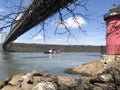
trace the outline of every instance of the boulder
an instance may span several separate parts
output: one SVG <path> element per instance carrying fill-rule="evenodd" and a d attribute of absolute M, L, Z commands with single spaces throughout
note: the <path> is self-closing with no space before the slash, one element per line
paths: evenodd
<path fill-rule="evenodd" d="M 89 90 L 90 86 L 90 82 L 89 82 L 91 78 L 92 77 L 82 77 L 77 80 L 77 85 L 75 90 Z"/>
<path fill-rule="evenodd" d="M 24 82 L 29 82 L 30 81 L 32 76 L 30 75 L 32 74 L 28 73 L 26 74 L 22 76 L 21 75 L 21 80 Z"/>
<path fill-rule="evenodd" d="M 107 73 L 104 74 L 103 72 L 102 74 L 98 74 L 98 77 L 96 78 L 98 78 L 100 82 L 109 82 L 113 81 L 112 76 L 111 74 L 105 74 Z"/>
<path fill-rule="evenodd" d="M 42 81 L 44 81 L 44 78 L 40 76 L 35 76 L 31 78 L 31 83 L 32 81 L 34 85 L 40 83 Z"/>
<path fill-rule="evenodd" d="M 43 76 L 44 80 L 44 81 L 56 83 L 58 82 L 58 77 L 56 76 L 50 75 L 46 75 L 44 78 Z"/>
<path fill-rule="evenodd" d="M 111 74 L 113 79 L 115 82 L 116 83 L 120 85 L 120 65 L 118 66 L 112 67 L 107 70 L 106 73 L 107 73 Z"/>
<path fill-rule="evenodd" d="M 30 74 L 33 76 L 45 76 L 46 74 L 44 72 L 32 70 L 34 71 Z"/>
<path fill-rule="evenodd" d="M 15 86 L 7 85 L 0 90 L 24 90 L 20 88 Z"/>
<path fill-rule="evenodd" d="M 14 75 L 10 81 L 7 83 L 15 86 L 19 86 L 20 82 L 23 81 L 23 77 L 22 79 L 23 74 L 16 74 L 18 75 Z"/>
<path fill-rule="evenodd" d="M 91 79 L 90 80 L 90 87 L 91 89 L 89 90 L 119 90 L 120 86 L 120 66 L 114 66 L 116 67 L 112 67 L 108 69 L 104 72 L 100 74 L 99 74 L 95 77 Z"/>
<path fill-rule="evenodd" d="M 58 84 L 57 82 L 59 90 L 77 90 L 75 89 L 77 84 L 75 80 L 76 79 L 74 79 L 70 77 L 62 76 L 58 76 Z"/>
<path fill-rule="evenodd" d="M 20 87 L 24 90 L 33 90 L 31 89 L 35 86 L 32 84 L 30 84 L 26 82 L 22 82 Z"/>
<path fill-rule="evenodd" d="M 35 86 L 34 87 L 32 90 L 57 90 L 57 88 L 56 84 L 55 84 L 51 82 L 41 82 L 39 83 Z"/>
<path fill-rule="evenodd" d="M 5 82 L 1 81 L 0 82 L 0 90 L 4 85 L 5 87 Z"/>
<path fill-rule="evenodd" d="M 117 90 L 114 88 L 114 84 L 110 83 L 95 83 L 92 89 L 93 90 Z"/>
<path fill-rule="evenodd" d="M 7 85 L 12 78 L 11 77 L 7 77 L 5 80 L 5 84 Z"/>

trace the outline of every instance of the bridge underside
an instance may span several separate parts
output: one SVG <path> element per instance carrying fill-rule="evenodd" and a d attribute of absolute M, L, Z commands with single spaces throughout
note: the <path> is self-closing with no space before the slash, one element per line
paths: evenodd
<path fill-rule="evenodd" d="M 57 13 L 58 10 L 62 9 L 69 4 L 74 2 L 75 1 L 77 0 L 33 0 L 33 2 L 32 3 L 24 13 L 20 20 L 16 22 L 16 23 L 13 28 L 12 28 L 10 32 L 4 41 L 3 46 L 3 50 L 5 50 L 6 52 L 7 48 L 7 43 L 8 45 L 11 41 L 12 42 L 18 38 L 18 37 L 26 32 L 35 26 L 39 24 L 56 13 Z"/>

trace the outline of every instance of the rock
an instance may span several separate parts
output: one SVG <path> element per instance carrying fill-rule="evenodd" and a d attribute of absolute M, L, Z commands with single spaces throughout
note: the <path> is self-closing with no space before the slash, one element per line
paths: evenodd
<path fill-rule="evenodd" d="M 40 76 L 34 76 L 36 77 L 32 77 L 31 81 L 32 81 L 34 85 L 40 83 L 42 81 L 44 81 L 44 78 Z"/>
<path fill-rule="evenodd" d="M 101 87 L 97 86 L 92 89 L 93 90 L 103 90 Z"/>
<path fill-rule="evenodd" d="M 7 85 L 11 79 L 11 77 L 7 77 L 5 80 L 5 84 Z"/>
<path fill-rule="evenodd" d="M 114 85 L 109 83 L 95 83 L 93 89 L 94 90 L 116 90 L 114 87 Z"/>
<path fill-rule="evenodd" d="M 44 76 L 46 74 L 44 72 L 38 71 L 33 70 L 32 74 L 30 75 L 35 76 Z"/>
<path fill-rule="evenodd" d="M 44 81 L 46 81 L 56 83 L 58 82 L 58 77 L 56 76 L 49 75 L 44 77 Z"/>
<path fill-rule="evenodd" d="M 118 66 L 112 67 L 107 70 L 106 73 L 110 73 L 112 75 L 113 79 L 115 82 L 116 83 L 120 85 L 120 65 Z"/>
<path fill-rule="evenodd" d="M 22 76 L 21 88 L 24 90 L 32 90 L 33 86 L 34 88 L 32 75 L 31 73 L 28 73 Z"/>
<path fill-rule="evenodd" d="M 5 84 L 5 82 L 1 81 L 0 82 L 0 90 Z"/>
<path fill-rule="evenodd" d="M 57 83 L 58 79 L 57 76 L 47 75 L 43 75 L 45 76 L 32 76 L 31 81 L 34 83 L 32 84 L 36 84 L 42 82 L 50 82 Z"/>
<path fill-rule="evenodd" d="M 29 82 L 31 78 L 32 77 L 30 73 L 28 73 L 20 77 L 23 78 L 21 80 L 25 82 Z"/>
<path fill-rule="evenodd" d="M 36 71 L 30 73 L 24 74 L 19 74 L 15 75 L 11 78 L 7 78 L 4 82 L 0 81 L 0 90 L 119 90 L 120 86 L 120 66 L 115 66 L 117 67 L 113 67 L 107 70 L 103 73 L 94 76 L 88 77 L 82 77 L 75 79 L 71 77 L 63 76 L 56 76 L 48 74 L 46 74 Z"/>
<path fill-rule="evenodd" d="M 17 74 L 16 76 L 15 74 L 9 82 L 9 84 L 17 86 L 19 86 L 20 83 L 18 82 L 20 82 L 24 79 L 22 79 L 23 74 Z"/>
<path fill-rule="evenodd" d="M 14 86 L 8 85 L 4 87 L 0 90 L 21 90 L 23 89 L 19 89 L 21 88 Z"/>
<path fill-rule="evenodd" d="M 106 74 L 102 73 L 104 74 L 98 74 L 98 77 L 96 78 L 98 78 L 100 82 L 109 82 L 113 81 L 112 76 L 111 74 Z"/>
<path fill-rule="evenodd" d="M 39 83 L 35 86 L 34 87 L 32 90 L 57 90 L 57 88 L 55 84 L 51 82 L 41 82 Z"/>
<path fill-rule="evenodd" d="M 31 89 L 35 86 L 32 84 L 30 84 L 26 82 L 22 82 L 21 84 L 21 88 L 24 90 L 33 90 Z"/>
<path fill-rule="evenodd" d="M 70 77 L 60 76 L 58 76 L 58 83 L 57 83 L 59 87 L 58 86 L 59 90 L 75 90 L 77 84 L 75 80 L 76 79 L 74 79 Z"/>
<path fill-rule="evenodd" d="M 120 66 L 116 66 L 108 69 L 103 73 L 99 74 L 95 77 L 91 79 L 90 80 L 90 90 L 119 90 L 120 84 Z"/>
<path fill-rule="evenodd" d="M 80 78 L 79 78 L 77 82 L 77 86 L 75 90 L 89 90 L 90 86 L 90 82 L 89 82 L 91 78 L 89 77 L 82 77 Z"/>

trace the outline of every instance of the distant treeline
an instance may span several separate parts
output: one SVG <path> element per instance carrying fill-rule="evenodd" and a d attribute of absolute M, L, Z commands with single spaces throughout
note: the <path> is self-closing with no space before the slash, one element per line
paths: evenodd
<path fill-rule="evenodd" d="M 41 44 L 30 44 L 18 43 L 14 43 L 14 44 L 10 46 L 9 51 L 18 52 L 43 52 L 47 51 L 52 48 L 55 48 L 53 49 L 58 50 L 62 52 L 100 52 L 103 51 L 101 52 L 105 51 L 102 49 L 105 49 L 105 46 L 97 46 L 83 45 L 55 45 Z"/>

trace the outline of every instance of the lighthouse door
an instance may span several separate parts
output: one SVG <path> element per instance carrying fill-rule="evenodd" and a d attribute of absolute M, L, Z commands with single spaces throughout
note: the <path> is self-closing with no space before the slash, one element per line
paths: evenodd
<path fill-rule="evenodd" d="M 115 53 L 116 55 L 120 55 L 120 45 L 116 45 L 115 48 Z"/>

